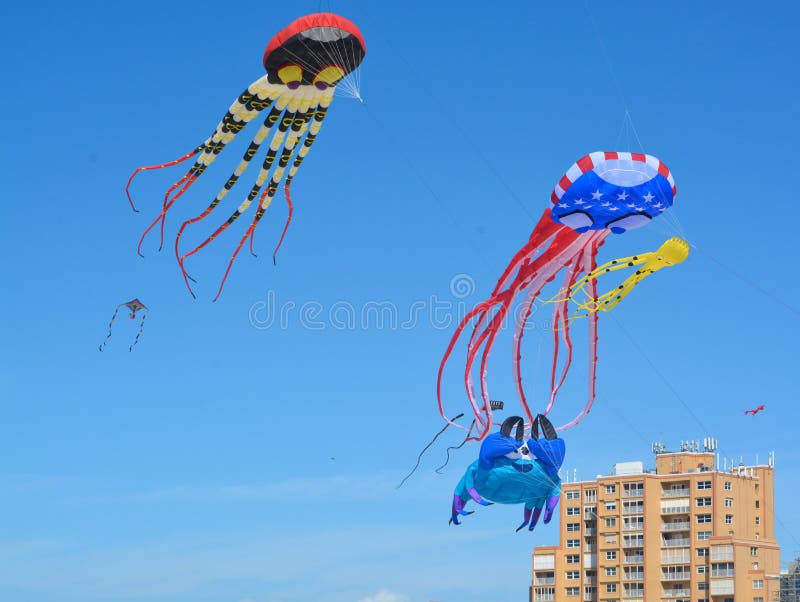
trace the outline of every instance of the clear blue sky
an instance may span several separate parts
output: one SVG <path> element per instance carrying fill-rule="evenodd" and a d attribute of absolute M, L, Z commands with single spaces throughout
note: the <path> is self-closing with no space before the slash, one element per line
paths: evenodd
<path fill-rule="evenodd" d="M 180 169 L 143 175 L 133 188 L 141 213 L 131 213 L 122 190 L 133 167 L 175 158 L 203 140 L 238 92 L 262 74 L 260 58 L 269 37 L 296 17 L 319 9 L 318 1 L 230 3 L 143 2 L 7 3 L 0 11 L 4 69 L 2 171 L 3 343 L 0 358 L 0 599 L 18 602 L 200 602 L 517 601 L 526 599 L 532 546 L 557 542 L 555 525 L 515 535 L 521 509 L 497 506 L 479 511 L 457 529 L 447 525 L 452 489 L 477 448 L 462 449 L 441 477 L 433 472 L 458 434 L 452 433 L 430 451 L 417 474 L 398 492 L 394 486 L 413 464 L 419 449 L 440 426 L 434 398 L 437 365 L 453 328 L 425 317 L 435 302 L 478 303 L 527 237 L 554 184 L 574 160 L 591 150 L 645 150 L 669 164 L 679 189 L 674 215 L 697 249 L 685 264 L 649 280 L 601 323 L 598 401 L 589 418 L 567 434 L 567 466 L 590 479 L 619 460 L 650 459 L 649 443 L 715 435 L 726 455 L 752 462 L 776 450 L 778 537 L 786 559 L 800 550 L 797 345 L 800 317 L 761 289 L 798 306 L 796 191 L 798 12 L 796 3 L 677 2 L 669 7 L 625 0 L 593 7 L 599 39 L 583 2 L 401 2 L 335 1 L 324 4 L 359 24 L 369 47 L 361 73 L 364 104 L 339 97 L 295 183 L 295 219 L 276 268 L 269 257 L 286 213 L 280 196 L 256 234 L 259 259 L 241 255 L 219 303 L 210 302 L 241 229 L 220 238 L 191 260 L 199 300 L 186 293 L 170 248 L 178 224 L 204 208 L 242 152 L 244 141 L 226 153 L 170 214 L 164 253 L 151 236 L 140 260 L 135 243 Z M 395 328 L 370 322 L 343 329 L 330 320 L 333 311 L 361 310 L 371 302 L 391 302 L 406 319 L 412 307 L 423 308 L 415 324 Z M 141 344 L 128 354 L 135 325 L 122 317 L 105 353 L 96 351 L 114 306 L 137 296 L 151 307 Z M 607 242 L 602 259 L 655 248 L 672 230 L 665 221 Z M 527 378 L 543 394 L 550 337 L 538 332 L 526 339 Z M 493 396 L 513 402 L 508 333 L 489 368 Z M 585 374 L 580 354 L 555 416 L 569 418 L 583 401 Z M 265 325 L 264 303 L 295 308 L 284 324 Z M 468 274 L 475 291 L 454 300 L 450 280 Z M 627 106 L 642 144 L 619 134 Z M 753 420 L 742 411 L 763 402 L 768 409 Z M 210 231 L 201 227 L 186 235 L 198 241 Z M 207 225 L 222 223 L 227 205 Z"/>

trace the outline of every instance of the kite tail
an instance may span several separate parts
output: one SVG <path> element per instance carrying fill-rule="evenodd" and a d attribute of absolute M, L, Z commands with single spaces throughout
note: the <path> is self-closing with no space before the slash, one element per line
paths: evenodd
<path fill-rule="evenodd" d="M 446 449 L 446 460 L 442 465 L 435 469 L 436 474 L 442 474 L 441 470 L 446 467 L 449 462 L 450 458 L 450 454 L 451 450 L 457 450 L 461 448 L 469 441 L 476 423 L 475 420 L 473 420 L 465 437 L 460 444 L 455 446 L 451 446 Z"/>
<path fill-rule="evenodd" d="M 108 341 L 112 333 L 113 324 L 116 317 L 118 313 L 119 309 L 123 305 L 118 305 L 113 314 L 109 322 L 107 335 L 104 340 L 99 346 L 99 351 L 102 352 Z"/>
<path fill-rule="evenodd" d="M 142 333 L 144 324 L 146 317 L 147 313 L 142 313 L 142 317 L 140 323 L 135 339 L 133 343 L 129 348 L 129 352 L 132 352 L 138 341 Z"/>
<path fill-rule="evenodd" d="M 132 199 L 130 192 L 130 187 L 134 178 L 139 172 L 143 171 L 159 169 L 170 167 L 181 163 L 195 155 L 205 148 L 205 142 L 191 151 L 182 156 L 177 159 L 165 163 L 148 166 L 143 166 L 136 168 L 129 178 L 126 185 L 125 190 L 130 205 L 133 210 L 138 213 L 139 212 Z"/>

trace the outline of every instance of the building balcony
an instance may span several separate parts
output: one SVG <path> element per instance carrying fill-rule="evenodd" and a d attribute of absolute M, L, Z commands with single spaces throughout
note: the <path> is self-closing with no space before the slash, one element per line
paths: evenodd
<path fill-rule="evenodd" d="M 555 602 L 555 593 L 534 593 L 534 602 Z"/>
<path fill-rule="evenodd" d="M 623 530 L 626 531 L 642 531 L 644 527 L 643 523 L 625 523 L 627 524 L 623 524 Z"/>
<path fill-rule="evenodd" d="M 628 581 L 644 581 L 644 572 L 636 572 L 634 573 L 624 573 L 623 580 Z"/>
<path fill-rule="evenodd" d="M 623 506 L 622 513 L 624 515 L 643 514 L 644 510 L 643 506 Z"/>
<path fill-rule="evenodd" d="M 626 555 L 623 560 L 624 564 L 639 564 L 644 562 L 644 555 Z"/>
<path fill-rule="evenodd" d="M 597 545 L 585 545 L 584 548 L 584 552 L 591 553 L 596 553 L 597 549 Z"/>
<path fill-rule="evenodd" d="M 711 573 L 711 577 L 714 578 L 730 577 L 734 577 L 734 569 L 716 570 L 712 569 Z"/>
<path fill-rule="evenodd" d="M 682 554 L 662 554 L 661 559 L 661 564 L 685 564 L 691 562 L 691 556 L 688 551 Z"/>
<path fill-rule="evenodd" d="M 584 602 L 595 602 L 598 600 L 597 595 L 598 594 L 584 594 L 583 598 Z"/>
<path fill-rule="evenodd" d="M 555 585 L 555 577 L 546 577 L 544 578 L 534 578 L 534 586 L 540 586 Z"/>
<path fill-rule="evenodd" d="M 644 493 L 642 489 L 638 489 L 628 490 L 623 489 L 622 497 L 629 498 L 638 498 L 643 497 Z"/>
<path fill-rule="evenodd" d="M 584 535 L 587 536 L 593 536 L 597 534 L 597 529 L 593 527 L 589 527 L 584 529 Z"/>
<path fill-rule="evenodd" d="M 687 531 L 689 531 L 691 527 L 691 523 L 687 521 L 683 521 L 684 522 L 663 523 L 661 529 L 662 532 Z"/>
<path fill-rule="evenodd" d="M 689 487 L 684 489 L 678 489 L 664 490 L 662 493 L 662 498 L 671 498 L 690 497 L 690 491 Z"/>
<path fill-rule="evenodd" d="M 683 547 L 690 547 L 690 539 L 686 538 L 680 539 L 674 539 L 662 540 L 662 547 L 668 548 Z"/>
<path fill-rule="evenodd" d="M 690 511 L 690 505 L 674 507 L 661 508 L 661 514 L 688 514 Z"/>
<path fill-rule="evenodd" d="M 584 577 L 584 584 L 588 585 L 592 585 L 597 583 L 597 578 L 593 576 L 586 576 L 588 577 Z"/>
<path fill-rule="evenodd" d="M 690 597 L 691 593 L 691 589 L 665 589 L 661 595 L 665 598 L 686 598 Z"/>
<path fill-rule="evenodd" d="M 691 577 L 691 573 L 687 571 L 688 572 L 680 572 L 662 573 L 661 581 L 688 581 Z"/>
<path fill-rule="evenodd" d="M 632 591 L 623 591 L 622 596 L 623 599 L 633 602 L 634 601 L 639 601 L 644 602 L 644 594 L 643 590 L 634 590 Z"/>

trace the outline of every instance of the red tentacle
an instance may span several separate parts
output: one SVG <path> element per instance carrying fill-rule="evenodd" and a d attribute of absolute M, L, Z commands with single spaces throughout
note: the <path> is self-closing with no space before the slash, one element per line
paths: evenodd
<path fill-rule="evenodd" d="M 288 181 L 284 187 L 284 192 L 288 207 L 288 214 L 282 233 L 273 253 L 273 263 L 276 263 L 276 257 L 285 237 L 293 215 L 293 205 L 290 194 L 290 184 Z"/>
<path fill-rule="evenodd" d="M 126 185 L 125 190 L 127 197 L 132 208 L 136 212 L 138 212 L 131 197 L 129 189 L 135 176 L 142 171 L 160 169 L 177 165 L 194 156 L 202 149 L 203 145 L 201 145 L 183 156 L 168 162 L 160 164 L 148 166 L 143 166 L 136 168 L 129 178 Z"/>
<path fill-rule="evenodd" d="M 183 195 L 196 180 L 198 176 L 190 173 L 187 173 L 170 187 L 165 194 L 161 212 L 145 230 L 140 238 L 137 248 L 137 253 L 142 257 L 141 248 L 145 238 L 155 225 L 161 221 L 161 237 L 159 251 L 163 246 L 164 230 L 164 219 L 167 212 L 178 198 Z M 183 186 L 170 200 L 169 196 L 181 183 Z"/>
<path fill-rule="evenodd" d="M 228 264 L 220 284 L 216 295 L 213 300 L 213 303 L 217 301 L 221 294 L 225 283 L 234 262 L 237 256 L 249 236 L 252 241 L 252 235 L 262 214 L 256 213 L 251 223 L 240 240 Z"/>

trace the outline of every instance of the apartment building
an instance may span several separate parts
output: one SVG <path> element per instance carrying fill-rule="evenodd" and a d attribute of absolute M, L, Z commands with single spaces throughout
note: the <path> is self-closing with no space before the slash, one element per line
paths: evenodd
<path fill-rule="evenodd" d="M 770 602 L 780 599 L 780 551 L 774 535 L 774 470 L 771 456 L 768 465 L 716 467 L 714 452 L 686 451 L 670 453 L 662 448 L 656 450 L 655 469 L 644 470 L 642 462 L 617 463 L 609 475 L 594 480 L 564 484 L 561 498 L 559 546 L 536 546 L 533 555 L 533 576 L 530 591 L 530 602 Z"/>

